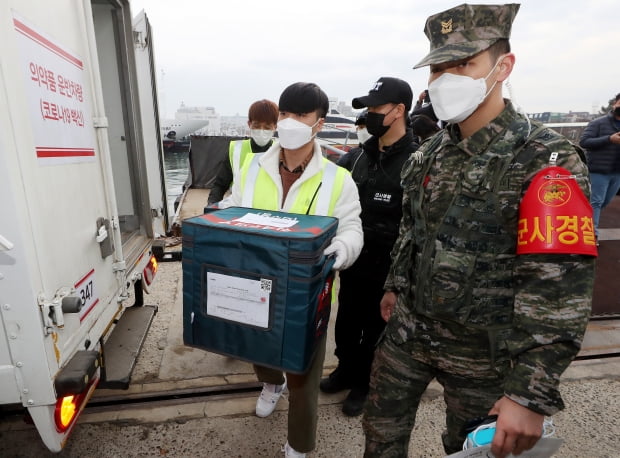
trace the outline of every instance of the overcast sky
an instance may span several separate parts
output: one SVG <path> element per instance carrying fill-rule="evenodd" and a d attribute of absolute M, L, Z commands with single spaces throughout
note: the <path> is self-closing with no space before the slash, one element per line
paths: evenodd
<path fill-rule="evenodd" d="M 429 43 L 422 29 L 428 16 L 460 4 L 459 0 L 314 0 L 306 1 L 284 0 L 130 0 L 133 16 L 144 9 L 153 29 L 160 98 L 166 117 L 172 117 L 182 101 L 189 106 L 213 106 L 220 115 L 246 115 L 249 104 L 263 97 L 277 102 L 281 91 L 292 82 L 305 81 L 317 83 L 329 96 L 350 103 L 352 98 L 366 94 L 374 81 L 381 76 L 398 77 L 410 82 L 415 97 L 427 86 L 428 68 L 411 69 L 429 51 Z M 620 74 L 618 20 L 618 0 L 523 0 L 513 26 L 511 42 L 516 58 L 516 65 L 510 80 L 516 102 L 527 112 L 596 111 L 620 90 Z"/>

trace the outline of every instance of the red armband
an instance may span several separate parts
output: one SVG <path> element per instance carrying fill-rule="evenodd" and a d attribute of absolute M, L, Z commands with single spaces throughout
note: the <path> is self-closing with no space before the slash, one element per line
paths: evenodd
<path fill-rule="evenodd" d="M 566 169 L 556 166 L 551 166 L 542 170 L 535 176 L 520 205 L 519 212 L 517 247 L 517 254 L 551 253 L 578 254 L 594 256 L 598 255 L 595 236 L 591 205 L 579 186 L 574 176 Z"/>

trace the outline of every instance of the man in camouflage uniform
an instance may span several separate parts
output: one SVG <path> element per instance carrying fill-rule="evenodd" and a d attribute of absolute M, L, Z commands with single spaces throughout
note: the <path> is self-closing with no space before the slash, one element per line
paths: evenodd
<path fill-rule="evenodd" d="M 431 52 L 414 68 L 430 65 L 429 91 L 437 117 L 450 122 L 445 129 L 426 142 L 403 169 L 403 215 L 381 306 L 383 316 L 389 322 L 375 354 L 363 425 L 366 437 L 365 457 L 405 457 L 420 398 L 431 380 L 436 378 L 444 388 L 447 428 L 442 437 L 446 453 L 454 453 L 462 448 L 465 422 L 479 416 L 498 415 L 492 450 L 496 457 L 518 454 L 533 447 L 541 435 L 544 415 L 551 415 L 564 407 L 558 388 L 560 376 L 578 352 L 589 317 L 594 271 L 594 256 L 552 252 L 516 255 L 520 237 L 519 205 L 535 174 L 549 165 L 551 153 L 558 153 L 557 164 L 576 176 L 575 193 L 589 194 L 588 172 L 578 151 L 563 136 L 530 122 L 502 97 L 502 83 L 511 73 L 515 60 L 508 41 L 518 5 L 462 5 L 430 17 L 424 30 L 431 43 Z M 591 216 L 581 228 L 578 245 L 594 245 Z M 479 99 L 470 97 L 473 86 L 484 85 Z M 459 96 L 451 100 L 449 91 L 457 86 Z"/>

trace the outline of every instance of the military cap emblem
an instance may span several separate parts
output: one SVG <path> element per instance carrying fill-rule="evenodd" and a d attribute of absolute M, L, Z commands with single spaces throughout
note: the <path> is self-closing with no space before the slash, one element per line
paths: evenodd
<path fill-rule="evenodd" d="M 479 5 L 463 4 L 431 16 L 427 19 L 424 31 L 430 42 L 430 51 L 414 68 L 454 61 L 467 58 L 487 49 L 499 40 L 510 38 L 512 23 L 519 9 L 520 4 L 488 5 Z"/>

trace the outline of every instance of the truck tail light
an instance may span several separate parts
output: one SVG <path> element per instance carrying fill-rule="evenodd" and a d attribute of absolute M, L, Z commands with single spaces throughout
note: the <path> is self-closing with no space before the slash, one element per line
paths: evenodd
<path fill-rule="evenodd" d="M 145 267 L 143 271 L 143 277 L 145 281 L 148 287 L 153 281 L 158 269 L 158 263 L 154 255 L 152 255 L 149 261 Z"/>
<path fill-rule="evenodd" d="M 57 432 L 63 433 L 69 429 L 69 428 L 75 421 L 85 406 L 91 394 L 94 390 L 99 380 L 98 378 L 94 378 L 89 385 L 85 388 L 83 392 L 74 394 L 68 394 L 62 397 L 57 400 L 54 415 Z"/>

